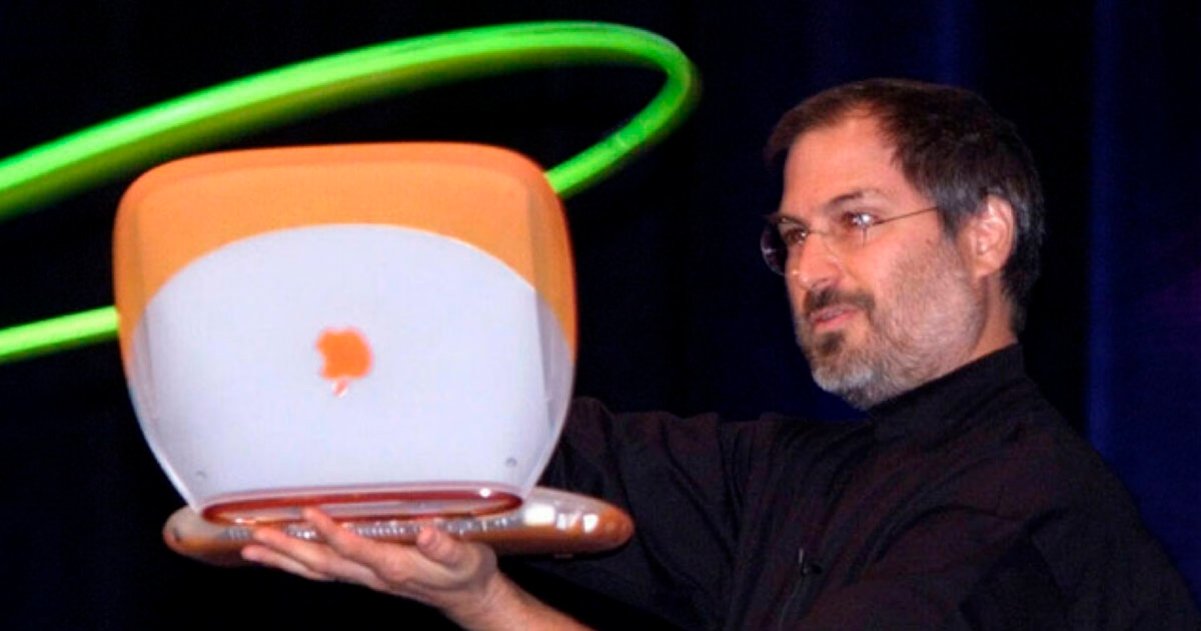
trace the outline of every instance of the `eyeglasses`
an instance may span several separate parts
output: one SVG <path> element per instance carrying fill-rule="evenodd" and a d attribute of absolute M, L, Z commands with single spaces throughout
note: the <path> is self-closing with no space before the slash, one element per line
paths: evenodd
<path fill-rule="evenodd" d="M 798 220 L 785 216 L 774 214 L 766 218 L 767 222 L 760 239 L 760 248 L 765 262 L 770 269 L 783 276 L 789 256 L 798 255 L 812 234 L 823 235 L 827 245 L 837 254 L 842 255 L 864 245 L 870 229 L 876 226 L 938 210 L 937 205 L 888 218 L 880 218 L 869 212 L 852 210 L 838 214 L 825 231 L 813 230 Z"/>

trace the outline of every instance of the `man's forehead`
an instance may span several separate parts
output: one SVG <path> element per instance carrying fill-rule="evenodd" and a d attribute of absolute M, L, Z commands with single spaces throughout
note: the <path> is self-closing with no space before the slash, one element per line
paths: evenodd
<path fill-rule="evenodd" d="M 867 161 L 877 163 L 892 164 L 895 153 L 894 147 L 885 135 L 874 117 L 865 115 L 843 117 L 837 121 L 808 130 L 794 139 L 788 151 L 785 169 L 787 175 L 798 170 L 820 168 L 824 171 L 842 166 L 851 166 Z"/>
<path fill-rule="evenodd" d="M 922 197 L 910 185 L 897 164 L 893 147 L 874 117 L 867 115 L 853 115 L 807 131 L 796 138 L 789 150 L 784 170 L 785 182 L 782 210 L 802 211 L 836 206 L 849 201 L 877 200 L 902 204 Z"/>

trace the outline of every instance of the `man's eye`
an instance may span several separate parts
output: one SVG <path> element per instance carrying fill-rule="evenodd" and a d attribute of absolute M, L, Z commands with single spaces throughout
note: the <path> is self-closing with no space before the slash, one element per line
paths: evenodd
<path fill-rule="evenodd" d="M 808 234 L 808 229 L 795 225 L 781 225 L 779 228 L 779 235 L 782 242 L 789 247 L 800 245 L 804 242 Z"/>
<path fill-rule="evenodd" d="M 868 212 L 862 211 L 850 211 L 842 214 L 839 219 L 842 229 L 858 231 L 865 230 L 873 225 L 877 220 L 876 216 Z"/>

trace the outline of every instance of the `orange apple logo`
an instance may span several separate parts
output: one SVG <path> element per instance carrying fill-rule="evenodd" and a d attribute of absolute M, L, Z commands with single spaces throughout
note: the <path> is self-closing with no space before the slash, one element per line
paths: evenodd
<path fill-rule="evenodd" d="M 322 377 L 333 381 L 333 391 L 336 396 L 343 396 L 347 391 L 350 381 L 365 376 L 371 368 L 372 358 L 370 347 L 362 333 L 354 328 L 337 329 L 327 328 L 321 332 L 315 346 L 325 359 L 321 372 Z"/>

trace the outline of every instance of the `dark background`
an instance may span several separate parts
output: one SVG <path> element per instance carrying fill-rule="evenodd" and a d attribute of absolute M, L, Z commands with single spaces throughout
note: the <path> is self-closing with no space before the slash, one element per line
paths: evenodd
<path fill-rule="evenodd" d="M 535 19 L 606 20 L 644 27 L 674 40 L 699 65 L 705 88 L 698 110 L 678 132 L 627 169 L 567 203 L 576 257 L 581 327 L 576 393 L 600 397 L 617 410 L 661 408 L 684 414 L 713 409 L 741 419 L 769 409 L 832 419 L 853 414 L 813 388 L 792 339 L 783 284 L 760 264 L 756 243 L 762 215 L 774 209 L 780 183 L 759 157 L 764 138 L 780 113 L 814 91 L 845 81 L 885 74 L 954 83 L 976 89 L 1017 124 L 1036 156 L 1047 187 L 1049 238 L 1024 340 L 1029 369 L 1049 397 L 1098 448 L 1131 488 L 1144 514 L 1196 591 L 1201 587 L 1201 372 L 1201 193 L 1201 139 L 1196 122 L 1201 91 L 1201 11 L 1196 3 L 1043 3 L 955 1 L 534 2 L 491 3 L 268 1 L 173 3 L 121 0 L 63 3 L 8 0 L 0 11 L 0 155 L 7 155 L 145 105 L 260 70 L 369 44 L 467 26 Z M 216 570 L 173 555 L 159 541 L 161 522 L 182 503 L 153 460 L 130 409 L 115 343 L 0 367 L 0 580 L 0 626 L 7 628 L 161 628 L 186 621 L 209 625 L 436 624 L 426 610 L 346 585 L 316 585 L 264 570 Z M 222 147 L 422 139 L 468 140 L 509 146 L 548 166 L 574 154 L 638 109 L 658 88 L 655 74 L 631 69 L 577 68 L 482 80 L 401 96 L 227 143 Z M 111 303 L 110 223 L 127 179 L 0 224 L 0 327 Z M 542 594 L 584 609 L 581 615 L 599 624 L 633 615 L 544 583 Z"/>

